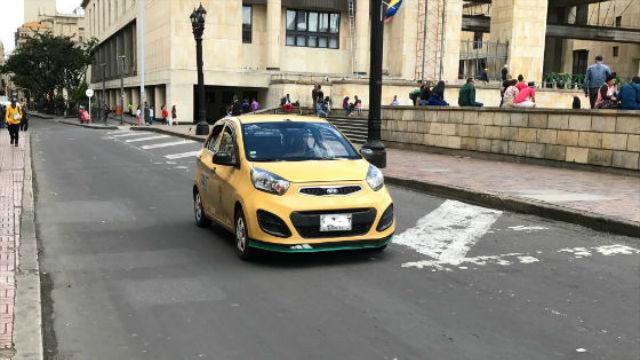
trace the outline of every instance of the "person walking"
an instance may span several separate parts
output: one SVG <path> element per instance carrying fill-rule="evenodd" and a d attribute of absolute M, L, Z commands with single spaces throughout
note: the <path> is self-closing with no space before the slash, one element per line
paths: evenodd
<path fill-rule="evenodd" d="M 176 105 L 173 105 L 172 107 L 171 114 L 171 118 L 172 120 L 171 125 L 177 125 L 177 112 Z"/>
<path fill-rule="evenodd" d="M 509 73 L 508 66 L 509 65 L 505 64 L 501 71 L 501 79 L 503 82 L 507 80 L 509 78 L 507 77 Z"/>
<path fill-rule="evenodd" d="M 611 73 L 607 78 L 605 82 L 601 87 L 598 92 L 596 102 L 594 108 L 597 109 L 613 109 L 617 108 L 617 89 L 615 75 Z"/>
<path fill-rule="evenodd" d="M 161 114 L 163 121 L 167 126 L 171 126 L 171 124 L 170 115 L 165 103 L 163 104 L 161 108 Z"/>
<path fill-rule="evenodd" d="M 148 104 L 145 100 L 143 110 L 144 121 L 145 125 L 149 124 L 150 118 L 150 109 Z"/>
<path fill-rule="evenodd" d="M 318 97 L 315 101 L 315 111 L 317 116 L 326 118 L 329 115 L 324 111 L 323 106 L 324 108 L 323 97 L 322 99 L 319 95 Z"/>
<path fill-rule="evenodd" d="M 619 98 L 620 104 L 619 109 L 626 110 L 640 110 L 640 77 L 635 75 L 630 82 L 622 86 L 619 94 Z"/>
<path fill-rule="evenodd" d="M 595 63 L 589 66 L 585 74 L 584 85 L 585 97 L 589 97 L 591 109 L 594 109 L 598 97 L 599 89 L 603 86 L 607 79 L 612 73 L 609 67 L 603 63 L 603 59 L 602 55 L 597 55 L 595 58 Z"/>
<path fill-rule="evenodd" d="M 250 106 L 250 111 L 253 112 L 257 112 L 260 108 L 260 104 L 257 100 L 256 98 L 252 98 L 252 100 Z"/>
<path fill-rule="evenodd" d="M 155 121 L 154 112 L 154 107 L 152 104 L 149 108 L 149 125 L 153 125 L 154 119 Z"/>
<path fill-rule="evenodd" d="M 20 130 L 25 132 L 28 131 L 29 122 L 30 116 L 25 100 L 23 98 L 22 105 L 23 103 L 22 110 L 23 116 L 22 120 L 20 124 Z"/>
<path fill-rule="evenodd" d="M 6 110 L 5 106 L 1 105 L 0 106 L 0 129 L 3 129 L 6 125 L 5 118 Z"/>
<path fill-rule="evenodd" d="M 15 144 L 15 147 L 18 147 L 19 135 L 20 129 L 20 125 L 23 115 L 21 107 L 17 103 L 16 99 L 12 97 L 10 105 L 6 108 L 5 117 L 4 121 L 7 123 L 10 137 L 10 144 Z"/>
<path fill-rule="evenodd" d="M 136 114 L 138 126 L 141 126 L 143 122 L 143 118 L 142 120 L 143 115 L 142 110 L 141 111 L 140 106 L 138 106 L 136 112 Z M 146 119 L 145 122 L 146 124 Z"/>
<path fill-rule="evenodd" d="M 468 78 L 466 84 L 462 86 L 459 93 L 458 104 L 461 107 L 482 107 L 483 105 L 482 103 L 476 102 L 476 90 L 474 84 L 475 82 L 473 78 Z"/>
<path fill-rule="evenodd" d="M 535 91 L 535 82 L 529 82 L 528 87 L 521 90 L 515 98 L 513 102 L 515 107 L 529 108 L 533 108 L 536 106 Z"/>

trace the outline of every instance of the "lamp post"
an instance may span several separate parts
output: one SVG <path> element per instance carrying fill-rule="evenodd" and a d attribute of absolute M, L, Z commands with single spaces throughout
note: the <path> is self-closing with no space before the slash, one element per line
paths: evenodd
<path fill-rule="evenodd" d="M 371 0 L 370 7 L 371 28 L 370 49 L 370 71 L 369 94 L 368 137 L 366 142 L 362 147 L 362 153 L 364 157 L 374 165 L 380 168 L 386 167 L 386 152 L 385 147 L 381 140 L 380 128 L 382 83 L 383 38 L 383 15 L 382 0 Z"/>
<path fill-rule="evenodd" d="M 206 121 L 205 99 L 204 88 L 204 82 L 202 52 L 202 37 L 204 29 L 206 11 L 201 3 L 198 8 L 194 10 L 190 16 L 194 36 L 196 43 L 197 72 L 198 80 L 198 123 L 196 129 L 196 135 L 209 135 L 209 127 Z"/>
<path fill-rule="evenodd" d="M 105 63 L 101 63 L 100 65 L 102 68 L 102 99 L 101 108 L 98 110 L 102 113 L 103 119 L 103 121 L 106 126 L 107 123 L 107 115 L 105 111 L 106 106 L 107 102 L 106 95 L 106 68 L 107 64 Z"/>

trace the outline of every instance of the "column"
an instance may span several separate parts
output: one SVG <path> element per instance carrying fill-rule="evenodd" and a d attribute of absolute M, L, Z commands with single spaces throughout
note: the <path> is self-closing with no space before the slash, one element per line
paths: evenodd
<path fill-rule="evenodd" d="M 462 33 L 462 18 L 463 0 L 444 0 L 445 8 L 444 45 L 442 50 L 443 54 L 442 66 L 443 70 L 442 75 L 442 80 L 450 83 L 458 80 L 460 61 L 461 33 Z"/>
<path fill-rule="evenodd" d="M 491 11 L 491 41 L 509 42 L 508 61 L 512 74 L 523 74 L 526 80 L 535 81 L 539 84 L 542 80 L 548 4 L 548 0 L 493 0 Z"/>
<path fill-rule="evenodd" d="M 267 0 L 267 70 L 280 70 L 280 54 L 282 41 L 281 36 L 281 23 L 282 13 L 281 0 Z"/>
<path fill-rule="evenodd" d="M 369 0 L 360 0 L 356 2 L 356 12 L 355 17 L 356 27 L 354 57 L 355 55 L 355 68 L 353 69 L 354 73 L 361 75 L 366 75 L 369 70 L 369 60 L 370 22 L 369 13 L 370 9 L 369 4 Z"/>

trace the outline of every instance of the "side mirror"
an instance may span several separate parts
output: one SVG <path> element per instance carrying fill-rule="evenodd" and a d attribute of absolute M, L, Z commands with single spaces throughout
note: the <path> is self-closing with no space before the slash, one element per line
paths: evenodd
<path fill-rule="evenodd" d="M 225 152 L 221 151 L 216 153 L 213 157 L 213 162 L 214 164 L 223 165 L 235 165 L 236 163 L 233 159 L 232 155 L 229 152 Z"/>

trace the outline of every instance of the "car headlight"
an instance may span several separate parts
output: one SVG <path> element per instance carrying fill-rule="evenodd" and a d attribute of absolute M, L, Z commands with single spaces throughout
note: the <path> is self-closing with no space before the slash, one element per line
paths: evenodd
<path fill-rule="evenodd" d="M 381 189 L 384 185 L 384 178 L 382 172 L 376 167 L 372 165 L 369 165 L 369 167 L 366 180 L 372 190 L 377 191 Z"/>
<path fill-rule="evenodd" d="M 286 193 L 289 187 L 290 183 L 286 180 L 277 175 L 262 169 L 257 168 L 253 168 L 251 172 L 251 176 L 254 187 L 259 190 L 278 195 L 282 195 Z"/>

